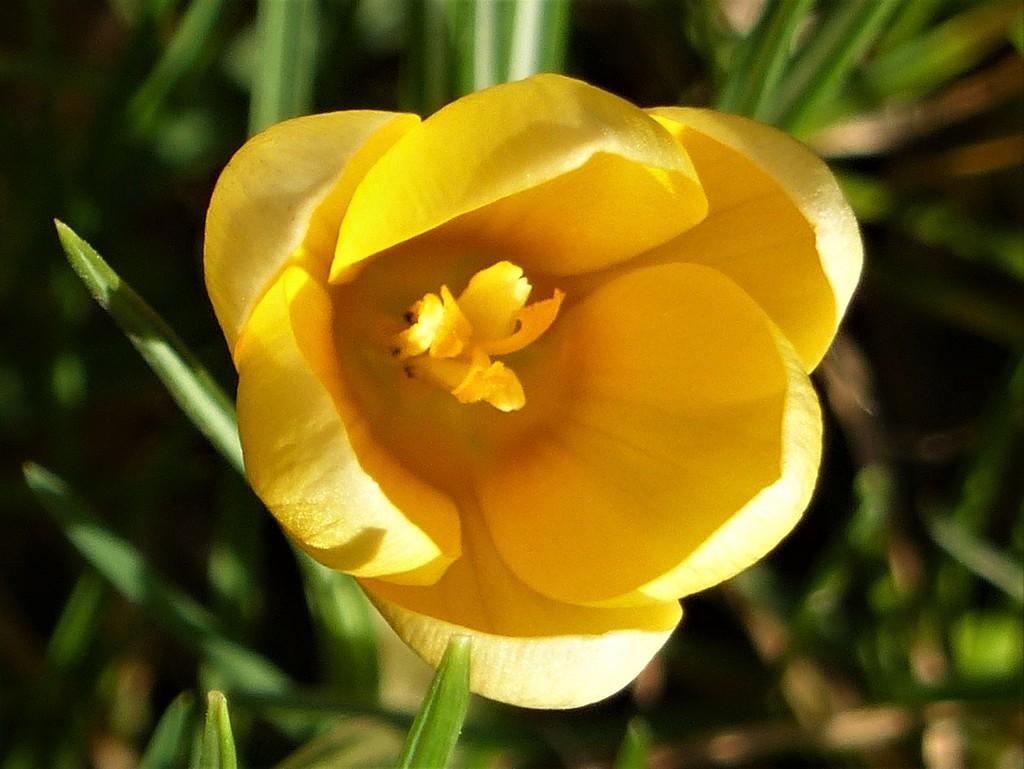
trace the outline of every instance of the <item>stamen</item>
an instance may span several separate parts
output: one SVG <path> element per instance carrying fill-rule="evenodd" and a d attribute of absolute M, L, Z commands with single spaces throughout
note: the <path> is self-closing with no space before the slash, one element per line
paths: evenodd
<path fill-rule="evenodd" d="M 439 294 L 428 293 L 403 316 L 410 326 L 395 337 L 393 355 L 404 362 L 403 369 L 409 378 L 420 378 L 447 390 L 462 404 L 485 402 L 505 412 L 521 409 L 525 404 L 525 392 L 516 374 L 501 361 L 492 361 L 490 356 L 507 354 L 521 350 L 537 339 L 552 325 L 564 298 L 564 293 L 556 289 L 552 298 L 526 306 L 532 287 L 519 267 L 505 260 L 476 273 L 456 301 L 447 286 L 441 286 Z"/>

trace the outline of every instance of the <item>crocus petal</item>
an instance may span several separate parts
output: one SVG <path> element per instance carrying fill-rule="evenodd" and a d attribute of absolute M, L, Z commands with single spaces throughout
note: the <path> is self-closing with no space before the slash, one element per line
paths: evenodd
<path fill-rule="evenodd" d="M 675 263 L 635 269 L 609 281 L 559 318 L 559 369 L 546 373 L 567 385 L 558 418 L 533 440 L 521 442 L 491 463 L 477 480 L 483 514 L 505 563 L 528 585 L 554 599 L 582 603 L 651 600 L 635 590 L 675 569 L 756 496 L 779 481 L 787 461 L 784 451 L 807 452 L 799 461 L 816 465 L 818 437 L 786 434 L 804 427 L 804 419 L 787 418 L 787 409 L 805 408 L 804 401 L 789 397 L 797 374 L 786 368 L 770 320 L 743 290 L 721 273 L 701 265 Z M 795 513 L 791 504 L 777 512 L 788 525 L 747 529 L 750 551 L 767 552 L 792 524 Z M 814 477 L 802 474 L 793 480 L 802 484 L 800 502 L 805 501 Z M 527 394 L 537 385 L 523 376 Z"/>
<path fill-rule="evenodd" d="M 696 550 L 675 569 L 639 589 L 640 593 L 661 600 L 688 595 L 729 579 L 761 558 L 796 525 L 811 496 L 820 460 L 821 438 L 821 416 L 817 396 L 795 351 L 785 339 L 778 338 L 787 365 L 789 384 L 784 415 L 782 475 L 776 482 L 767 487 L 698 546 Z"/>
<path fill-rule="evenodd" d="M 827 165 L 787 134 L 744 118 L 708 110 L 672 107 L 650 110 L 674 134 L 693 159 L 711 206 L 705 220 L 660 251 L 668 259 L 683 259 L 713 266 L 730 276 L 760 303 L 797 349 L 807 371 L 815 367 L 827 349 L 854 290 L 861 269 L 862 249 L 856 221 Z"/>
<path fill-rule="evenodd" d="M 362 580 L 364 589 L 398 635 L 428 662 L 436 666 L 452 634 L 472 635 L 471 688 L 479 694 L 518 706 L 541 708 L 567 708 L 585 705 L 610 696 L 631 681 L 663 645 L 682 616 L 677 602 L 669 601 L 636 608 L 611 609 L 577 606 L 552 601 L 527 588 L 503 565 L 475 508 L 464 507 L 464 556 L 454 563 L 435 585 L 428 588 L 396 585 L 378 580 Z"/>
<path fill-rule="evenodd" d="M 310 237 L 322 239 L 323 225 L 310 230 L 315 211 L 330 195 L 333 210 L 343 212 L 352 188 L 373 161 L 403 133 L 420 121 L 416 116 L 384 112 L 352 111 L 307 116 L 280 123 L 253 137 L 237 152 L 219 178 L 211 199 L 206 224 L 204 265 L 208 293 L 231 350 L 259 299 L 295 251 Z M 334 234 L 324 251 L 330 258 L 341 216 L 335 215 Z"/>
<path fill-rule="evenodd" d="M 417 582 L 432 582 L 459 553 L 459 520 L 452 501 L 409 473 L 370 438 L 368 427 L 347 404 L 343 378 L 333 354 L 330 300 L 324 288 L 299 267 L 289 267 L 258 302 L 237 345 L 236 363 L 239 371 L 238 416 L 247 474 L 253 488 L 293 540 L 326 565 L 360 576 L 390 575 L 394 579 Z"/>
<path fill-rule="evenodd" d="M 464 97 L 437 112 L 395 144 L 366 175 L 356 191 L 340 233 L 330 280 L 342 283 L 352 278 L 352 267 L 368 257 L 448 223 L 442 234 L 447 243 L 467 237 L 476 248 L 492 247 L 526 269 L 533 266 L 528 256 L 543 257 L 544 270 L 555 273 L 580 272 L 612 264 L 670 239 L 703 218 L 707 205 L 687 154 L 657 122 L 628 102 L 581 82 L 554 74 L 498 86 Z"/>

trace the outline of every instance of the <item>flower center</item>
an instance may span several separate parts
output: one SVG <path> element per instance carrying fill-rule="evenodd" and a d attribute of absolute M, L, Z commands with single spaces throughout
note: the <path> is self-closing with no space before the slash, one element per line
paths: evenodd
<path fill-rule="evenodd" d="M 492 360 L 492 356 L 504 355 L 521 350 L 538 338 L 550 327 L 558 313 L 565 293 L 556 289 L 552 298 L 526 305 L 532 287 L 519 267 L 507 261 L 501 261 L 474 274 L 461 294 L 456 299 L 447 286 L 442 285 L 438 294 L 427 293 L 409 309 L 405 317 L 409 326 L 394 337 L 393 356 L 401 362 L 406 376 L 423 379 L 449 391 L 462 404 L 485 402 L 504 412 L 517 411 L 525 405 L 525 393 L 514 371 L 499 360 Z"/>

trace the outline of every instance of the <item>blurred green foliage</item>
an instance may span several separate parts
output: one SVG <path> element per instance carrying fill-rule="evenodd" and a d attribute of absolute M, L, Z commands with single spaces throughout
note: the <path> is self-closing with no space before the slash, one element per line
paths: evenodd
<path fill-rule="evenodd" d="M 687 601 L 687 618 L 664 652 L 627 693 L 578 712 L 536 714 L 473 699 L 454 761 L 460 766 L 1024 767 L 1024 66 L 1024 10 L 1018 0 L 691 0 L 494 0 L 11 0 L 0 5 L 0 637 L 0 769 L 209 765 L 298 767 L 381 766 L 416 755 L 413 712 L 427 691 L 428 670 L 397 652 L 349 581 L 295 554 L 243 484 L 228 440 L 209 444 L 121 334 L 65 262 L 52 219 L 63 219 L 114 267 L 98 286 L 124 286 L 112 314 L 166 382 L 161 360 L 182 372 L 209 371 L 200 387 L 233 419 L 214 382 L 230 392 L 234 377 L 202 286 L 201 249 L 204 210 L 218 171 L 249 133 L 289 114 L 347 108 L 432 110 L 464 92 L 536 70 L 565 70 L 644 105 L 686 103 L 740 112 L 788 129 L 831 162 L 864 226 L 867 272 L 843 332 L 816 376 L 827 410 L 827 451 L 818 493 L 802 525 L 769 559 L 727 584 Z M 461 721 L 457 698 L 442 719 L 420 716 L 428 738 L 450 736 Z M 65 229 L 64 246 L 88 259 L 91 250 Z"/>

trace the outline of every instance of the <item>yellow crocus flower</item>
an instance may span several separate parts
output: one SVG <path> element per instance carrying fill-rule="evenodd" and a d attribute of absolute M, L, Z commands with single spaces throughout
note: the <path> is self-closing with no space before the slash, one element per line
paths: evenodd
<path fill-rule="evenodd" d="M 424 120 L 405 113 L 353 111 L 307 116 L 279 124 L 247 141 L 224 170 L 212 197 L 206 227 L 205 266 L 208 289 L 239 374 L 239 425 L 249 482 L 292 539 L 325 565 L 353 574 L 400 637 L 435 665 L 453 632 L 472 635 L 472 689 L 490 698 L 531 707 L 569 707 L 600 700 L 626 685 L 657 652 L 682 617 L 678 598 L 726 580 L 761 557 L 791 530 L 809 501 L 819 464 L 821 416 L 808 375 L 829 346 L 861 270 L 861 246 L 854 218 L 826 166 L 789 136 L 740 117 L 678 106 L 645 110 L 575 79 L 544 74 L 465 96 Z"/>

